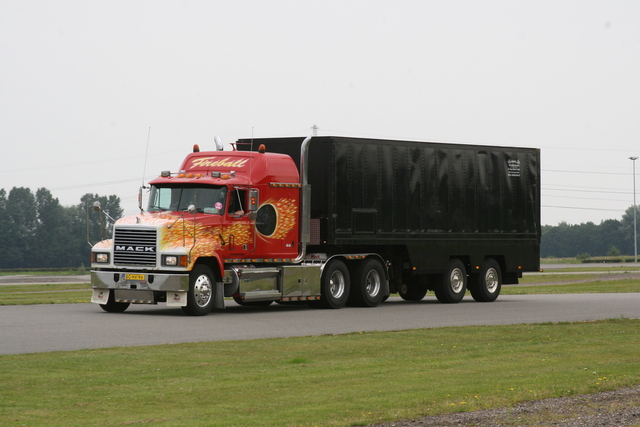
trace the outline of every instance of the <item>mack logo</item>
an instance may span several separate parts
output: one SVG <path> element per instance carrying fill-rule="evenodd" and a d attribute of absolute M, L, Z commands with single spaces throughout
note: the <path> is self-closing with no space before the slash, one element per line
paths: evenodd
<path fill-rule="evenodd" d="M 116 245 L 115 249 L 116 251 L 137 252 L 148 252 L 155 253 L 155 246 L 132 246 Z"/>

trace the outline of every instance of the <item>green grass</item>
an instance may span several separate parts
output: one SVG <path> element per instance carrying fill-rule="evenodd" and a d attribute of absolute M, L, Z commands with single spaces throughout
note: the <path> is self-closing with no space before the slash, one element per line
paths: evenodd
<path fill-rule="evenodd" d="M 89 274 L 90 269 L 83 267 L 79 267 L 75 269 L 67 268 L 62 268 L 48 269 L 44 268 L 24 269 L 0 269 L 0 276 L 19 275 L 30 275 L 34 276 L 47 275 L 80 275 Z"/>
<path fill-rule="evenodd" d="M 633 255 L 621 255 L 619 256 L 598 256 L 590 257 L 584 260 L 580 259 L 576 257 L 563 257 L 565 258 L 551 257 L 541 258 L 540 261 L 541 264 L 573 264 L 594 263 L 634 263 L 635 259 Z"/>
<path fill-rule="evenodd" d="M 45 304 L 84 303 L 90 302 L 91 296 L 90 284 L 86 283 L 72 284 L 57 284 L 40 284 L 18 285 L 0 285 L 0 306 L 5 305 L 22 305 Z"/>
<path fill-rule="evenodd" d="M 619 280 L 617 281 L 599 281 L 587 283 L 576 283 L 548 285 L 514 286 L 504 285 L 501 290 L 501 295 L 523 295 L 546 294 L 594 293 L 635 293 L 640 292 L 640 280 Z"/>
<path fill-rule="evenodd" d="M 556 269 L 551 269 L 546 272 L 636 272 L 640 271 L 640 266 L 635 265 L 617 266 L 606 266 L 606 263 L 601 266 L 595 267 L 585 267 L 577 265 L 577 266 L 564 267 Z M 530 274 L 539 274 L 537 273 L 527 273 Z"/>
<path fill-rule="evenodd" d="M 348 426 L 453 412 L 508 406 L 527 400 L 590 393 L 640 384 L 640 341 L 637 336 L 640 320 L 617 319 L 597 322 L 504 326 L 453 327 L 378 333 L 360 333 L 330 336 L 201 343 L 0 356 L 0 378 L 5 387 L 0 388 L 0 425 L 105 426 L 144 424 L 159 426 Z"/>

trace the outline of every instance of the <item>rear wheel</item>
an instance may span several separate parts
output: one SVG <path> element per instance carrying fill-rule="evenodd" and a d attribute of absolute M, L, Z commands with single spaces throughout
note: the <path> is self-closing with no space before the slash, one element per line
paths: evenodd
<path fill-rule="evenodd" d="M 100 306 L 104 311 L 114 313 L 120 313 L 125 311 L 129 307 L 130 303 L 116 302 L 115 299 L 115 291 L 111 290 L 108 300 L 106 304 L 100 304 Z"/>
<path fill-rule="evenodd" d="M 215 284 L 212 272 L 210 268 L 204 265 L 196 265 L 190 274 L 189 285 L 189 290 L 187 294 L 187 305 L 182 308 L 187 314 L 197 316 L 205 315 L 209 313 L 213 307 L 214 295 L 214 288 Z"/>
<path fill-rule="evenodd" d="M 326 308 L 332 308 L 334 309 L 343 307 L 347 301 L 350 289 L 350 283 L 349 272 L 345 264 L 341 260 L 335 259 L 328 262 L 324 267 L 321 279 L 321 295 L 320 306 Z"/>
<path fill-rule="evenodd" d="M 386 280 L 385 271 L 383 266 L 377 259 L 370 258 L 359 262 L 355 268 L 353 278 L 354 282 L 350 294 L 350 299 L 354 305 L 364 307 L 374 307 L 380 304 L 384 298 L 385 291 L 388 287 Z"/>
<path fill-rule="evenodd" d="M 398 290 L 399 295 L 403 300 L 408 301 L 421 301 L 426 294 L 427 290 L 427 286 L 422 286 L 417 283 L 403 283 Z"/>
<path fill-rule="evenodd" d="M 465 265 L 458 259 L 452 259 L 449 263 L 440 283 L 434 289 L 437 299 L 442 303 L 459 303 L 463 298 L 467 288 L 467 275 Z"/>
<path fill-rule="evenodd" d="M 501 290 L 502 278 L 500 267 L 498 263 L 494 259 L 490 258 L 485 261 L 479 275 L 476 276 L 474 281 L 470 284 L 469 289 L 471 294 L 475 301 L 482 302 L 492 302 L 496 300 L 499 295 Z"/>

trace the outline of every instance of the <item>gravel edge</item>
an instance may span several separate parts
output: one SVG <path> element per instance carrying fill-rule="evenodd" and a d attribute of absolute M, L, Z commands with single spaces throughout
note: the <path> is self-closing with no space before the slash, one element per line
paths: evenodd
<path fill-rule="evenodd" d="M 512 407 L 442 415 L 428 416 L 413 420 L 404 420 L 393 422 L 372 424 L 368 427 L 409 427 L 424 426 L 441 427 L 464 426 L 550 426 L 579 427 L 640 426 L 640 384 L 638 386 L 580 396 L 552 398 L 521 403 Z"/>

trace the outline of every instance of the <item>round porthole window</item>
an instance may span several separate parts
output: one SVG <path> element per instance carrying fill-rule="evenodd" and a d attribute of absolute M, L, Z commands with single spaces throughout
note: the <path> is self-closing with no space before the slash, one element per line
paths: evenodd
<path fill-rule="evenodd" d="M 277 214 L 276 210 L 273 205 L 269 204 L 265 204 L 257 210 L 256 221 L 255 219 L 256 228 L 261 235 L 267 236 L 271 236 L 275 232 L 277 224 Z"/>

